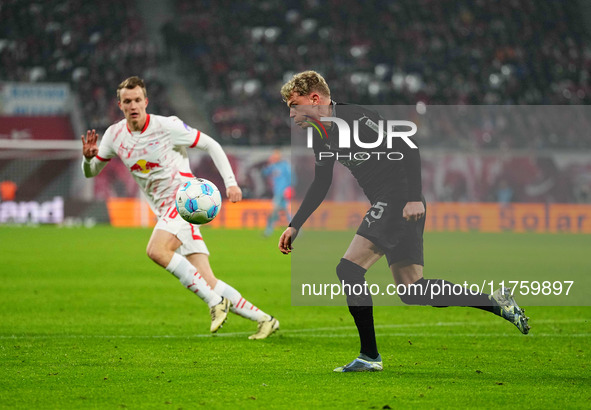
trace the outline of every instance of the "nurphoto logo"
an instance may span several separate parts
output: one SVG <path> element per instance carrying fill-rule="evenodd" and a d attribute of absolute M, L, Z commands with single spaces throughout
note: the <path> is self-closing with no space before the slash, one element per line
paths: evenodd
<path fill-rule="evenodd" d="M 417 127 L 415 123 L 411 121 L 399 120 L 379 120 L 377 124 L 368 117 L 364 117 L 359 120 L 353 120 L 353 132 L 351 132 L 351 126 L 344 120 L 337 117 L 321 117 L 319 121 L 315 120 L 310 117 L 314 122 L 306 121 L 312 126 L 307 129 L 307 148 L 313 148 L 313 134 L 315 129 L 318 132 L 325 146 L 332 149 L 351 149 L 353 143 L 356 147 L 367 151 L 349 152 L 344 154 L 327 151 L 318 152 L 319 159 L 337 156 L 337 160 L 364 161 L 368 159 L 373 155 L 380 159 L 382 156 L 390 160 L 401 160 L 404 156 L 401 152 L 385 151 L 368 151 L 379 147 L 384 149 L 384 139 L 386 142 L 386 147 L 388 150 L 392 149 L 394 138 L 400 138 L 412 149 L 418 148 L 410 138 L 417 132 Z M 359 133 L 359 122 L 376 132 L 376 140 L 371 142 L 365 142 L 360 140 Z M 338 127 L 338 145 L 334 146 L 329 139 L 323 123 L 332 123 Z"/>

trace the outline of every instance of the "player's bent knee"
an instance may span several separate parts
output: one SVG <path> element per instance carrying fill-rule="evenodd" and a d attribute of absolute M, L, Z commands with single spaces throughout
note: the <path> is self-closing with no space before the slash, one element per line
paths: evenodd
<path fill-rule="evenodd" d="M 372 306 L 372 299 L 365 286 L 365 276 L 366 269 L 346 259 L 342 258 L 340 262 L 337 266 L 336 271 L 340 284 L 343 288 L 343 292 L 347 297 L 347 302 L 349 306 Z"/>
<path fill-rule="evenodd" d="M 341 282 L 352 284 L 356 284 L 358 283 L 363 284 L 365 281 L 364 274 L 367 271 L 360 266 L 346 259 L 342 258 L 340 262 L 337 266 L 336 271 L 338 277 Z"/>
<path fill-rule="evenodd" d="M 166 267 L 171 257 L 170 253 L 149 244 L 146 250 L 146 254 L 151 260 L 160 265 Z"/>
<path fill-rule="evenodd" d="M 146 253 L 149 258 L 153 260 L 156 256 L 156 251 L 154 247 L 150 244 L 148 244 L 146 248 Z"/>

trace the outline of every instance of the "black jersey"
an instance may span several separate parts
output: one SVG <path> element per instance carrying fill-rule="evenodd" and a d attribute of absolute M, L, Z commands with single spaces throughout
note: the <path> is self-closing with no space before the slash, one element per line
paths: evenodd
<path fill-rule="evenodd" d="M 290 225 L 298 230 L 324 199 L 332 181 L 332 172 L 335 161 L 339 161 L 350 170 L 372 204 L 381 198 L 395 199 L 408 202 L 413 201 L 421 201 L 422 196 L 420 160 L 419 150 L 410 148 L 401 138 L 394 138 L 392 147 L 388 149 L 385 137 L 382 146 L 370 149 L 364 149 L 357 146 L 351 134 L 350 148 L 339 147 L 339 127 L 333 122 L 330 127 L 317 128 L 317 132 L 313 133 L 313 147 L 316 160 L 315 177 Z M 358 138 L 362 143 L 368 144 L 378 140 L 379 121 L 384 120 L 378 113 L 360 106 L 332 102 L 332 116 L 347 122 L 352 134 L 357 130 Z"/>
<path fill-rule="evenodd" d="M 382 121 L 385 134 L 385 120 L 376 112 L 357 105 L 333 103 L 333 111 L 331 116 L 344 120 L 349 126 L 351 135 L 351 148 L 339 148 L 339 127 L 334 123 L 329 127 L 325 127 L 327 136 L 314 132 L 313 145 L 317 166 L 332 166 L 336 160 L 349 169 L 372 204 L 379 197 L 388 197 L 406 200 L 420 200 L 421 187 L 420 182 L 420 164 L 418 168 L 419 173 L 418 186 L 415 178 L 409 176 L 410 170 L 405 167 L 406 163 L 413 161 L 418 154 L 418 149 L 412 149 L 400 138 L 394 138 L 392 148 L 387 148 L 387 142 L 385 137 L 381 145 L 375 148 L 367 149 L 361 148 L 356 145 L 352 136 L 356 129 L 359 140 L 364 143 L 374 143 L 378 138 L 378 124 Z M 411 171 L 416 172 L 417 168 Z"/>

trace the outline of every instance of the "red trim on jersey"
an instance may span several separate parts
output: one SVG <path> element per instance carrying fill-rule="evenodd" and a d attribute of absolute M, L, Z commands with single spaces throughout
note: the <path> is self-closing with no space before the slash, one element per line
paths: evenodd
<path fill-rule="evenodd" d="M 195 177 L 192 173 L 188 173 L 180 172 L 179 170 L 179 174 L 184 177 L 192 178 L 196 178 Z"/>
<path fill-rule="evenodd" d="M 150 114 L 147 114 L 147 119 L 145 124 L 142 130 L 141 131 L 142 134 L 147 128 L 150 122 Z"/>
<path fill-rule="evenodd" d="M 143 128 L 142 129 L 140 133 L 143 133 L 147 128 L 150 122 L 150 114 L 147 114 L 147 118 Z M 129 128 L 128 124 L 126 122 L 126 126 L 129 133 L 131 134 L 132 132 Z"/>
<path fill-rule="evenodd" d="M 197 130 L 196 138 L 194 142 L 190 147 L 190 148 L 194 148 L 197 145 L 200 138 L 200 130 Z"/>
<path fill-rule="evenodd" d="M 98 155 L 96 155 L 96 158 L 101 161 L 106 162 L 110 161 L 112 159 L 108 158 L 103 158 Z"/>

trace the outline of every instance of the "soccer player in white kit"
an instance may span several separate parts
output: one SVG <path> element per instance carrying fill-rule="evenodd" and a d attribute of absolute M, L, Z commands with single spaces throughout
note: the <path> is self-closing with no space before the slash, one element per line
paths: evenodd
<path fill-rule="evenodd" d="M 126 118 L 108 127 L 98 147 L 98 135 L 95 130 L 87 130 L 86 137 L 82 135 L 83 155 L 82 169 L 86 177 L 93 177 L 99 174 L 112 158 L 118 156 L 129 170 L 145 195 L 158 220 L 147 246 L 147 255 L 155 262 L 176 276 L 184 286 L 196 294 L 209 306 L 211 315 L 211 332 L 216 332 L 225 321 L 229 310 L 241 316 L 258 322 L 258 331 L 248 339 L 265 339 L 279 328 L 279 321 L 261 310 L 245 299 L 236 289 L 216 278 L 209 264 L 209 252 L 197 226 L 184 221 L 178 214 L 175 205 L 175 195 L 178 187 L 188 179 L 193 178 L 185 148 L 197 148 L 207 152 L 212 158 L 226 185 L 226 194 L 231 203 L 242 200 L 242 192 L 238 185 L 227 157 L 221 146 L 209 136 L 188 126 L 176 117 L 165 117 L 147 113 L 148 98 L 143 80 L 134 76 L 123 81 L 117 88 L 118 105 Z"/>

